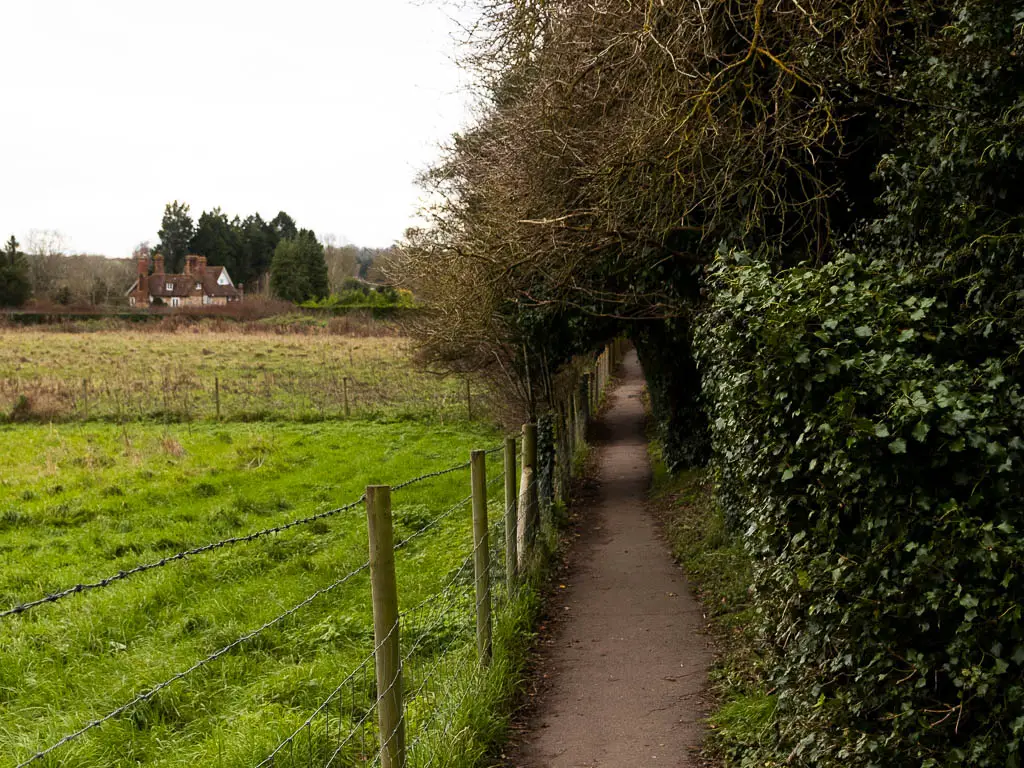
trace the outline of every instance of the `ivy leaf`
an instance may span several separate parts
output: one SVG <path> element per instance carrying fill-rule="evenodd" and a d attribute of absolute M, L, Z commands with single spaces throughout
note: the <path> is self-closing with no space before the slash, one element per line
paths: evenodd
<path fill-rule="evenodd" d="M 930 430 L 930 426 L 926 423 L 922 421 L 917 424 L 914 428 L 912 434 L 915 439 L 920 442 L 924 442 Z"/>
<path fill-rule="evenodd" d="M 905 454 L 907 450 L 907 444 L 902 438 L 898 438 L 889 444 L 889 450 L 894 454 Z"/>
<path fill-rule="evenodd" d="M 874 431 L 876 436 L 881 438 L 890 437 L 890 432 L 886 424 L 875 424 Z"/>
<path fill-rule="evenodd" d="M 872 329 L 868 326 L 859 326 L 854 331 L 856 336 L 863 338 L 869 337 L 872 333 Z"/>

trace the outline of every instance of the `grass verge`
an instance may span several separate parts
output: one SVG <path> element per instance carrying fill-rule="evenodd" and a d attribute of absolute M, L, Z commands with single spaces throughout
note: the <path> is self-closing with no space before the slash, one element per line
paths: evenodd
<path fill-rule="evenodd" d="M 740 536 L 728 530 L 723 515 L 714 500 L 712 473 L 708 470 L 690 470 L 671 475 L 665 468 L 657 441 L 651 441 L 651 450 L 654 478 L 651 499 L 664 525 L 674 556 L 686 573 L 703 605 L 718 651 L 711 675 L 711 689 L 715 706 L 708 719 L 709 735 L 705 745 L 705 754 L 729 766 L 752 766 L 746 757 L 753 747 L 773 734 L 776 704 L 772 691 L 766 689 L 763 678 L 764 649 L 754 628 L 757 624 L 754 607 L 749 593 L 754 562 L 743 546 Z"/>
<path fill-rule="evenodd" d="M 488 759 L 507 738 L 509 725 L 526 677 L 538 617 L 542 606 L 541 589 L 545 581 L 545 567 L 538 566 L 531 577 L 509 596 L 505 606 L 495 615 L 493 660 L 489 668 L 481 668 L 473 655 L 467 656 L 454 675 L 446 681 L 447 695 L 438 701 L 438 709 L 432 714 L 437 726 L 428 730 L 422 744 L 412 746 L 412 765 L 428 764 L 449 768 L 475 768 L 489 764 Z"/>

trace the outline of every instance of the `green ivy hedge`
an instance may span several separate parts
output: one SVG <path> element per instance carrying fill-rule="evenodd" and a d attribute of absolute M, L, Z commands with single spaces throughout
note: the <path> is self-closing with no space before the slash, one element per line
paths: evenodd
<path fill-rule="evenodd" d="M 709 272 L 711 300 L 695 335 L 721 488 L 719 499 L 759 563 L 753 589 L 766 640 L 772 645 L 772 686 L 778 699 L 775 745 L 744 756 L 744 764 L 820 766 L 1020 766 L 1024 720 L 1024 397 L 1005 359 L 966 360 L 957 352 L 980 332 L 931 290 L 919 272 L 846 254 L 828 266 L 773 272 L 769 266 L 724 258 Z"/>

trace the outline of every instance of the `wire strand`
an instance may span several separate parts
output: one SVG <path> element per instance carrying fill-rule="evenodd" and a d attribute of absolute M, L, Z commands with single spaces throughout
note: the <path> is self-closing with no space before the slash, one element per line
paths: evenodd
<path fill-rule="evenodd" d="M 23 768 L 108 721 L 117 717 L 133 707 L 150 699 L 160 691 L 216 660 L 235 648 L 292 615 L 319 597 L 332 591 L 369 568 L 369 562 L 367 561 L 332 584 L 315 592 L 296 605 L 252 631 L 242 636 L 183 671 L 176 674 L 146 691 L 102 717 L 92 721 L 75 732 L 64 737 L 50 746 L 18 764 L 15 768 Z"/>
<path fill-rule="evenodd" d="M 168 565 L 174 562 L 236 544 L 245 543 L 301 525 L 317 521 L 352 509 L 365 501 L 365 494 L 355 501 L 340 507 L 238 537 L 234 537 L 180 552 L 153 562 L 136 566 L 91 583 L 82 583 L 59 591 L 42 598 L 15 606 L 0 612 L 0 619 L 21 613 L 47 603 L 54 603 L 69 596 L 90 590 L 102 588 L 135 575 Z"/>
<path fill-rule="evenodd" d="M 0 620 L 20 614 L 45 604 L 57 602 L 70 596 L 92 590 L 103 588 L 138 574 L 169 565 L 175 562 L 237 544 L 246 543 L 302 525 L 307 524 L 348 511 L 364 502 L 365 494 L 354 501 L 343 506 L 251 533 L 244 536 L 233 537 L 185 550 L 149 563 L 141 564 L 92 582 L 78 584 L 57 591 L 38 599 L 22 603 L 0 611 Z M 456 472 L 468 468 L 471 464 L 467 462 L 449 468 L 421 475 L 391 487 L 393 492 L 426 480 Z M 501 449 L 500 447 L 486 452 L 490 453 Z"/>
<path fill-rule="evenodd" d="M 466 462 L 446 469 L 424 474 L 398 484 L 391 488 L 392 493 L 403 489 L 426 480 L 442 476 L 466 469 L 470 467 L 470 462 Z"/>

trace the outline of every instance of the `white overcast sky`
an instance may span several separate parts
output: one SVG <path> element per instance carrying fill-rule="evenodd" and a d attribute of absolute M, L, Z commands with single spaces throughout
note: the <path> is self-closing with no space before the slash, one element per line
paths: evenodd
<path fill-rule="evenodd" d="M 419 195 L 413 178 L 437 153 L 437 145 L 469 120 L 464 78 L 453 65 L 455 25 L 441 7 L 418 0 L 178 0 L 0 0 L 0 241 L 13 234 L 23 242 L 31 229 L 60 230 L 72 250 L 125 258 L 141 240 L 156 241 L 164 205 L 175 199 L 189 203 L 194 217 L 217 205 L 230 216 L 258 212 L 268 219 L 284 209 L 302 226 L 365 246 L 388 246 L 412 222 Z"/>

